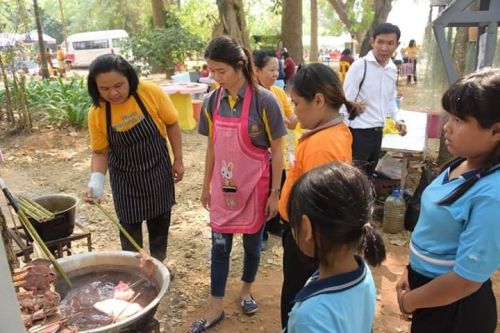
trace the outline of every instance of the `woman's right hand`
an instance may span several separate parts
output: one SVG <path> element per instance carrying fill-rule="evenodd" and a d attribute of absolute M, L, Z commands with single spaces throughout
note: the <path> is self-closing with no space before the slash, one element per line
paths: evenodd
<path fill-rule="evenodd" d="M 101 197 L 93 197 L 93 188 L 91 187 L 87 187 L 87 189 L 84 195 L 84 201 L 88 203 L 93 203 L 95 202 L 100 203 L 101 201 Z"/>
<path fill-rule="evenodd" d="M 202 192 L 201 199 L 201 203 L 204 208 L 209 211 L 210 211 L 210 189 L 204 188 Z"/>

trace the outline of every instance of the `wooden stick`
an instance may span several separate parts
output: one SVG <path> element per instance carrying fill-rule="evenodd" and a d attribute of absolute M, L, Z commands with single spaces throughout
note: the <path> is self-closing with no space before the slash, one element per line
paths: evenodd
<path fill-rule="evenodd" d="M 142 278 L 140 278 L 136 281 L 131 284 L 126 288 L 123 290 L 128 290 L 133 288 L 143 283 L 144 281 L 145 283 L 145 279 L 141 277 Z"/>
<path fill-rule="evenodd" d="M 135 302 L 135 300 L 142 294 L 139 292 L 132 298 L 114 318 L 113 321 L 114 324 L 118 319 L 124 312 L 127 307 L 131 304 Z"/>

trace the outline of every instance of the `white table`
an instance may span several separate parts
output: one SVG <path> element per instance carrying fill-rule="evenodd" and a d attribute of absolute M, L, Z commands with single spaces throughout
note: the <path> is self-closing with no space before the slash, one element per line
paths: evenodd
<path fill-rule="evenodd" d="M 405 186 L 406 179 L 408 172 L 408 165 L 411 154 L 416 153 L 424 153 L 426 146 L 427 132 L 427 113 L 422 112 L 410 111 L 401 109 L 400 112 L 401 119 L 403 119 L 407 127 L 407 133 L 404 137 L 397 134 L 385 134 L 382 141 L 382 150 L 390 152 L 398 152 L 403 154 L 401 169 L 401 187 Z"/>

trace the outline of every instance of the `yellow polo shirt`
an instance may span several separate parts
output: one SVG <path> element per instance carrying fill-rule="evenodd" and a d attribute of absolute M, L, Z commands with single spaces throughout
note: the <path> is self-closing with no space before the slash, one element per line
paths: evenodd
<path fill-rule="evenodd" d="M 163 137 L 166 137 L 167 133 L 165 124 L 170 125 L 177 122 L 178 116 L 177 110 L 166 93 L 156 84 L 148 81 L 140 81 L 137 92 L 148 112 Z M 139 123 L 144 117 L 142 112 L 134 97 L 130 96 L 127 101 L 121 104 L 117 104 L 111 105 L 111 125 L 114 130 L 120 132 L 124 132 L 130 129 Z M 102 101 L 100 107 L 91 106 L 88 115 L 88 125 L 90 136 L 90 148 L 95 151 L 105 149 L 108 145 L 106 122 L 106 103 Z"/>

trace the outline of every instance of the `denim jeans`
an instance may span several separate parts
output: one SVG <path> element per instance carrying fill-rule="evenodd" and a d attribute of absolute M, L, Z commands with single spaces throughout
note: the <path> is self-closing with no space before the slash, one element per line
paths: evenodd
<path fill-rule="evenodd" d="M 211 269 L 211 295 L 215 297 L 224 297 L 225 293 L 225 289 L 229 271 L 230 257 L 232 246 L 233 234 L 216 233 L 212 231 Z M 241 280 L 248 283 L 254 282 L 260 261 L 262 234 L 264 228 L 264 224 L 255 234 L 243 234 L 244 259 L 243 272 Z"/>

